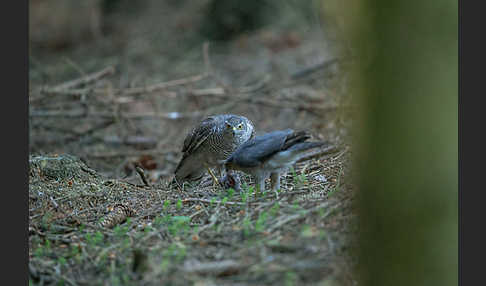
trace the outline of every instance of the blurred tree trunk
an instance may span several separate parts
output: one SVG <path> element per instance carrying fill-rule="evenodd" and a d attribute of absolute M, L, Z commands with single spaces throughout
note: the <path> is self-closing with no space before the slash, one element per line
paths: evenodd
<path fill-rule="evenodd" d="M 355 131 L 360 145 L 355 165 L 360 177 L 359 205 L 360 233 L 359 274 L 361 285 L 458 285 L 458 87 L 458 1 L 393 1 L 388 0 L 338 1 L 332 0 L 338 16 L 342 25 L 343 36 L 349 38 L 359 61 L 354 70 L 357 84 L 353 90 L 361 111 L 356 121 Z"/>

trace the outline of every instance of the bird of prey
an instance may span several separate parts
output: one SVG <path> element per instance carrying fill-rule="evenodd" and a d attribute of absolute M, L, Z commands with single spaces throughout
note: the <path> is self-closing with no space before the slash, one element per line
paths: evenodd
<path fill-rule="evenodd" d="M 258 192 L 263 193 L 265 186 L 265 179 L 271 176 L 271 186 L 274 191 L 280 189 L 280 177 L 281 173 L 285 172 L 295 163 L 301 158 L 305 156 L 307 150 L 327 144 L 327 142 L 305 142 L 311 137 L 306 131 L 300 131 L 296 132 L 290 129 L 285 130 L 276 131 L 257 136 L 238 147 L 225 163 L 227 170 L 238 170 L 254 176 Z"/>
<path fill-rule="evenodd" d="M 236 148 L 254 136 L 254 125 L 247 117 L 231 114 L 221 114 L 207 117 L 196 126 L 192 130 L 187 136 L 184 141 L 182 150 L 183 156 L 175 170 L 175 178 L 176 182 L 193 181 L 200 179 L 204 174 L 206 170 L 210 173 L 216 183 L 220 183 L 211 171 L 210 167 L 218 167 L 220 179 L 225 171 L 224 163 Z"/>

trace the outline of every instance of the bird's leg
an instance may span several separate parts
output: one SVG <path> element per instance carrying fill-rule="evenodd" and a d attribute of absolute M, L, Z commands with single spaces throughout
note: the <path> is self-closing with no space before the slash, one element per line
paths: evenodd
<path fill-rule="evenodd" d="M 220 165 L 218 166 L 217 167 L 218 173 L 220 181 L 222 181 L 225 174 L 229 172 L 226 172 L 226 169 L 224 165 Z"/>
<path fill-rule="evenodd" d="M 211 176 L 213 180 L 213 183 L 214 181 L 213 188 L 216 184 L 218 186 L 220 185 L 219 181 L 211 170 L 207 164 L 205 164 L 205 166 L 208 172 Z"/>
<path fill-rule="evenodd" d="M 280 173 L 276 172 L 278 173 L 272 173 L 270 177 L 271 179 L 271 183 L 272 189 L 276 194 L 278 199 L 278 190 L 280 190 Z"/>
<path fill-rule="evenodd" d="M 218 166 L 219 177 L 221 178 L 229 172 L 230 171 L 226 170 L 226 168 L 224 164 Z"/>
<path fill-rule="evenodd" d="M 256 176 L 255 196 L 256 197 L 258 197 L 258 194 L 263 194 L 265 186 L 265 176 Z"/>

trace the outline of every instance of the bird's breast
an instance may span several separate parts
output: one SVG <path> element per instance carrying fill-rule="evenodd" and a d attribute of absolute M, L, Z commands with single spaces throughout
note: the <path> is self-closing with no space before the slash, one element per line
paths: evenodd
<path fill-rule="evenodd" d="M 237 145 L 234 141 L 229 139 L 222 136 L 215 135 L 210 138 L 207 142 L 206 147 L 211 155 L 213 161 L 217 161 L 226 160 L 232 153 L 236 149 Z"/>

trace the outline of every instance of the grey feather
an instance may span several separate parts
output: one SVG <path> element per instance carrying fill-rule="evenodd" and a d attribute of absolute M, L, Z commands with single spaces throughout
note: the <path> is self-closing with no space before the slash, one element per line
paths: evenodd
<path fill-rule="evenodd" d="M 239 146 L 226 162 L 226 168 L 234 170 L 239 170 L 253 175 L 262 192 L 264 187 L 262 182 L 270 175 L 272 178 L 272 189 L 280 188 L 280 173 L 284 172 L 297 161 L 304 156 L 306 151 L 310 149 L 319 147 L 326 144 L 326 142 L 304 142 L 310 138 L 309 134 L 303 131 L 295 132 L 290 129 L 271 132 L 254 138 Z"/>
<path fill-rule="evenodd" d="M 238 165 L 244 167 L 255 167 L 261 164 L 263 160 L 264 160 L 276 152 L 280 151 L 285 142 L 286 138 L 293 132 L 291 129 L 288 129 L 283 131 L 277 131 L 258 136 L 251 140 L 250 140 L 238 147 L 228 160 L 228 162 L 233 162 Z"/>

